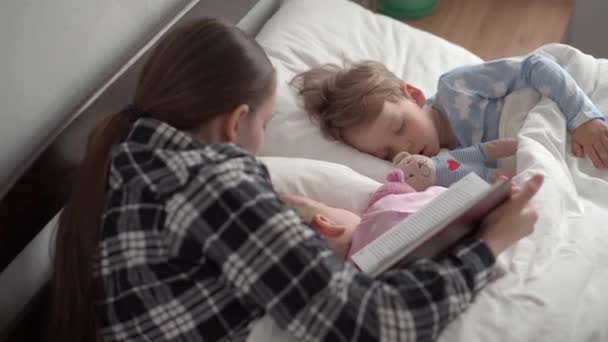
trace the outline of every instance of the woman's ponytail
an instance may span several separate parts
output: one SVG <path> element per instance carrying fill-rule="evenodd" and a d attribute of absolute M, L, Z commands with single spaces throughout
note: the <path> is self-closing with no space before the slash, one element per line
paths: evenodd
<path fill-rule="evenodd" d="M 97 298 L 97 288 L 93 279 L 93 266 L 96 255 L 100 222 L 104 208 L 110 158 L 110 151 L 112 146 L 124 140 L 129 130 L 129 118 L 127 112 L 119 112 L 102 120 L 89 135 L 85 157 L 78 171 L 69 199 L 60 216 L 53 261 L 53 275 L 51 286 L 52 309 L 49 336 L 56 341 L 98 341 L 95 302 Z M 89 319 L 83 320 L 83 316 Z"/>
<path fill-rule="evenodd" d="M 50 333 L 53 340 L 64 342 L 99 341 L 96 303 L 97 299 L 103 300 L 103 289 L 94 273 L 94 264 L 98 257 L 98 247 L 101 221 L 107 198 L 107 186 L 112 146 L 125 140 L 132 123 L 140 113 L 181 130 L 194 132 L 212 118 L 230 112 L 242 104 L 247 104 L 254 113 L 274 92 L 276 81 L 276 72 L 260 45 L 234 25 L 217 19 L 207 18 L 194 20 L 166 33 L 151 52 L 140 73 L 133 100 L 138 106 L 110 116 L 101 121 L 89 136 L 86 153 L 75 180 L 71 194 L 60 218 L 56 238 L 51 285 L 52 312 Z"/>

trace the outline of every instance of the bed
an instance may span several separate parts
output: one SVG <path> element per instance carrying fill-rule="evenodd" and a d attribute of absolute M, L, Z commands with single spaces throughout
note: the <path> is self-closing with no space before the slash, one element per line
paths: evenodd
<path fill-rule="evenodd" d="M 98 114 L 120 108 L 127 99 L 138 64 L 162 32 L 185 18 L 215 13 L 210 3 L 240 11 L 236 18 L 243 29 L 254 35 L 267 52 L 278 72 L 278 91 L 274 118 L 269 125 L 260 158 L 268 165 L 276 190 L 298 193 L 358 212 L 363 211 L 368 197 L 377 187 L 391 168 L 390 164 L 323 138 L 318 129 L 307 117 L 287 83 L 296 73 L 323 62 L 340 63 L 344 56 L 350 60 L 371 59 L 382 61 L 398 75 L 419 86 L 428 93 L 433 93 L 439 75 L 453 67 L 481 62 L 480 58 L 460 47 L 386 17 L 374 14 L 353 2 L 345 0 L 260 0 L 226 4 L 219 1 L 182 1 L 178 13 L 159 19 L 151 39 L 132 42 L 143 45 L 125 65 L 114 65 L 107 80 L 95 79 L 78 99 L 72 97 L 57 110 L 61 115 L 46 123 L 44 134 L 9 164 L 13 168 L 1 174 L 2 196 L 47 155 L 73 165 L 80 159 L 79 147 Z M 513 95 L 504 106 L 511 119 L 501 123 L 501 135 L 518 137 L 520 144 L 517 156 L 504 165 L 517 169 L 519 183 L 534 171 L 547 174 L 546 184 L 534 201 L 541 215 L 535 233 L 499 257 L 499 263 L 508 273 L 484 290 L 466 312 L 447 327 L 439 341 L 608 341 L 608 295 L 603 294 L 608 282 L 608 173 L 594 169 L 590 162 L 571 157 L 564 123 L 555 105 L 533 93 L 523 91 Z M 40 232 L 0 275 L 0 341 L 8 328 L 22 317 L 29 303 L 39 296 L 50 273 L 49 256 L 58 202 L 47 203 L 47 217 Z M 540 51 L 567 68 L 601 108 L 608 112 L 608 80 L 604 81 L 599 76 L 608 72 L 608 63 L 566 46 L 550 45 Z M 295 341 L 266 318 L 256 323 L 248 341 L 253 342 Z M 32 136 L 32 129 L 19 133 L 24 137 Z M 57 170 L 57 164 L 42 163 L 46 167 Z"/>
<path fill-rule="evenodd" d="M 507 273 L 482 291 L 470 308 L 443 331 L 440 341 L 608 341 L 608 241 L 608 172 L 595 169 L 589 160 L 573 158 L 563 116 L 554 103 L 529 89 L 509 95 L 505 104 L 500 130 L 501 137 L 518 137 L 519 146 L 516 158 L 504 161 L 502 166 L 517 169 L 516 182 L 521 182 L 535 172 L 546 174 L 546 182 L 534 201 L 540 215 L 535 232 L 501 255 L 498 263 Z M 307 158 L 348 166 L 343 173 L 326 169 L 324 165 L 308 166 L 308 171 L 294 173 L 277 158 L 266 158 L 278 188 L 300 193 L 357 211 L 362 210 L 362 204 L 352 198 L 365 198 L 378 182 L 382 181 L 390 168 L 389 164 L 322 137 L 318 129 L 307 117 L 287 83 L 295 74 L 320 63 L 330 62 L 339 64 L 344 57 L 350 60 L 372 59 L 381 61 L 395 73 L 432 94 L 439 75 L 453 67 L 480 62 L 477 56 L 441 39 L 368 11 L 345 0 L 288 1 L 267 23 L 256 39 L 263 45 L 279 72 L 279 85 L 276 114 L 269 126 L 262 155 Z M 569 46 L 554 44 L 540 48 L 537 52 L 555 60 L 567 70 L 597 105 L 608 114 L 608 60 L 596 59 Z M 252 333 L 249 341 L 292 341 L 290 337 L 276 328 L 270 320 L 264 318 Z M 301 160 L 291 170 L 305 168 L 306 162 Z"/>

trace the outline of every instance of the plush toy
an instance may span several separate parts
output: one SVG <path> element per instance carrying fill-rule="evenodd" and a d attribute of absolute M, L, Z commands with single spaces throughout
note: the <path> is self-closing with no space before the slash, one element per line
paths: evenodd
<path fill-rule="evenodd" d="M 486 162 L 514 155 L 517 148 L 517 140 L 510 139 L 499 139 L 484 143 L 477 144 L 469 147 L 443 152 L 433 157 L 429 157 L 422 155 L 413 155 L 406 152 L 401 152 L 395 156 L 393 163 L 403 171 L 406 182 L 416 190 L 421 191 L 431 186 L 435 185 L 447 187 L 459 180 L 471 172 L 474 172 L 487 181 L 492 182 L 500 176 L 511 176 L 507 172 L 487 167 Z"/>
<path fill-rule="evenodd" d="M 376 202 L 380 199 L 388 195 L 393 194 L 400 194 L 416 192 L 416 190 L 410 185 L 406 183 L 403 171 L 399 168 L 395 168 L 388 174 L 386 178 L 386 182 L 375 191 L 371 196 L 368 203 L 368 208 L 372 206 Z"/>

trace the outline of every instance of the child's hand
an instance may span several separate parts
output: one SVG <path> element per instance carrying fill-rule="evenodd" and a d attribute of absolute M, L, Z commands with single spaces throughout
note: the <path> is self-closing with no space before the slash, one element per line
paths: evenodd
<path fill-rule="evenodd" d="M 572 151 L 575 156 L 582 157 L 585 155 L 590 158 L 596 168 L 601 169 L 608 169 L 608 125 L 605 121 L 598 119 L 594 119 L 583 124 L 575 129 L 572 134 Z"/>
<path fill-rule="evenodd" d="M 516 154 L 518 142 L 515 138 L 505 138 L 503 139 L 498 139 L 483 143 L 484 150 L 486 154 L 488 160 L 496 160 L 514 155 Z"/>

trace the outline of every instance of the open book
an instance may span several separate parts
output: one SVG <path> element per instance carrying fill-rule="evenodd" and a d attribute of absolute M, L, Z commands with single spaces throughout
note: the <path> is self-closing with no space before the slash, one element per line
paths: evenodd
<path fill-rule="evenodd" d="M 371 275 L 376 276 L 399 263 L 406 263 L 418 258 L 429 257 L 435 257 L 448 249 L 463 238 L 474 232 L 485 215 L 502 203 L 509 197 L 510 189 L 510 181 L 500 181 L 491 185 L 474 173 L 471 173 L 451 186 L 426 206 L 402 221 L 351 256 L 351 260 L 362 271 Z"/>

